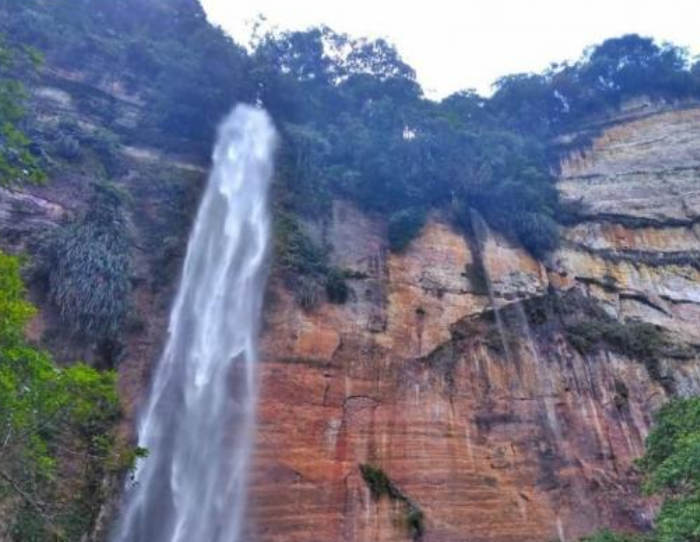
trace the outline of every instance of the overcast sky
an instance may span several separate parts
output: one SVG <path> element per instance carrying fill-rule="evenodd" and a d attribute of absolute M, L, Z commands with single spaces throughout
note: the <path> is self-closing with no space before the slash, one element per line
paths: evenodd
<path fill-rule="evenodd" d="M 425 91 L 432 97 L 441 97 L 461 89 L 474 88 L 486 95 L 494 80 L 503 75 L 544 69 L 552 62 L 578 58 L 585 47 L 609 37 L 635 32 L 688 47 L 694 55 L 700 52 L 700 0 L 433 0 L 429 1 L 385 0 L 201 0 L 212 21 L 226 29 L 239 43 L 247 43 L 250 33 L 250 22 L 262 13 L 272 25 L 282 29 L 301 29 L 321 24 L 355 36 L 384 37 L 395 44 L 405 60 L 414 67 Z"/>

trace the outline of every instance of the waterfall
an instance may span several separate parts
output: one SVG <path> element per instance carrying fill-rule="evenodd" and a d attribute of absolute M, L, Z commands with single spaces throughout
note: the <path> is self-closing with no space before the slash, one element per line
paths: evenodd
<path fill-rule="evenodd" d="M 476 264 L 481 266 L 486 284 L 490 303 L 494 314 L 497 329 L 506 360 L 510 366 L 513 362 L 513 355 L 505 330 L 503 319 L 497 302 L 489 269 L 484 254 L 485 243 L 489 235 L 489 229 L 488 225 L 479 212 L 472 208 L 470 211 L 470 220 L 472 228 L 474 232 L 476 243 L 476 256 L 478 260 Z"/>
<path fill-rule="evenodd" d="M 213 156 L 213 166 L 188 245 L 180 286 L 170 315 L 168 337 L 138 429 L 139 445 L 148 449 L 148 457 L 139 463 L 133 484 L 126 491 L 122 513 L 112 538 L 113 542 L 238 542 L 242 540 L 243 520 L 246 504 L 246 481 L 254 435 L 257 390 L 256 347 L 266 270 L 270 230 L 267 196 L 273 169 L 272 158 L 276 137 L 272 123 L 264 111 L 239 104 L 220 126 Z"/>

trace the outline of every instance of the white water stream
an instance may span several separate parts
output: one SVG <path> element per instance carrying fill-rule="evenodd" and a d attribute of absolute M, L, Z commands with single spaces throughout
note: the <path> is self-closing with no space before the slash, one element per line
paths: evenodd
<path fill-rule="evenodd" d="M 242 540 L 247 492 L 247 474 L 254 437 L 257 390 L 257 344 L 270 234 L 268 196 L 276 134 L 268 115 L 260 109 L 239 105 L 220 126 L 213 158 L 213 168 L 191 234 L 180 285 L 170 317 L 167 343 L 154 376 L 151 393 L 139 423 L 139 445 L 148 449 L 149 456 L 139 464 L 134 483 L 126 492 L 122 514 L 112 538 L 113 542 L 238 542 Z"/>

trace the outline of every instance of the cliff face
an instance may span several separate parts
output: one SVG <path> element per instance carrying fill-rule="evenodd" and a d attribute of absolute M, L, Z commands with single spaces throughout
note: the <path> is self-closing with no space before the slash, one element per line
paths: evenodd
<path fill-rule="evenodd" d="M 698 141 L 700 110 L 690 109 L 661 113 L 614 127 L 604 132 L 585 155 L 574 156 L 563 164 L 560 187 L 564 200 L 577 206 L 585 221 L 567 232 L 568 245 L 555 256 L 555 268 L 576 280 L 588 282 L 594 295 L 606 299 L 620 316 L 636 317 L 665 327 L 686 340 L 697 343 L 700 338 L 700 311 L 698 283 L 700 276 L 700 185 L 697 178 L 700 165 L 700 145 Z"/>
<path fill-rule="evenodd" d="M 559 185 L 563 199 L 576 211 L 577 223 L 565 230 L 563 246 L 544 263 L 490 231 L 481 239 L 467 239 L 435 215 L 403 255 L 388 253 L 384 218 L 364 214 L 346 202 L 336 201 L 329 223 L 308 226 L 332 247 L 331 264 L 352 272 L 350 300 L 344 305 L 324 304 L 304 312 L 279 276 L 272 274 L 262 343 L 260 423 L 251 488 L 251 528 L 259 542 L 400 541 L 418 537 L 405 501 L 385 497 L 374 499 L 358 465 L 379 466 L 398 489 L 424 513 L 424 542 L 508 542 L 570 540 L 604 526 L 643 530 L 651 522 L 655 504 L 640 499 L 632 461 L 640 455 L 653 413 L 670 393 L 700 393 L 700 362 L 692 350 L 700 345 L 700 139 L 700 108 L 659 112 L 615 123 L 597 136 L 591 147 L 562 161 Z M 120 384 L 128 414 L 133 417 L 162 343 L 173 275 L 163 272 L 167 217 L 182 203 L 157 180 L 164 175 L 195 187 L 203 176 L 200 167 L 150 149 L 123 147 L 124 175 L 116 181 L 135 195 L 130 221 L 135 245 L 135 306 L 143 326 L 129 333 L 120 367 Z M 583 355 L 571 346 L 560 328 L 532 315 L 539 301 L 556 292 L 575 292 L 598 299 L 614 318 L 646 321 L 664 328 L 686 354 L 659 360 L 661 380 L 644 363 L 604 349 Z M 0 190 L 0 246 L 15 251 L 29 248 L 33 237 L 79 211 L 89 175 L 68 173 L 53 178 L 47 187 L 26 192 Z M 90 358 L 95 352 L 60 335 L 61 326 L 49 305 L 35 292 L 42 310 L 30 333 L 67 359 Z M 100 121 L 79 115 L 57 76 L 39 93 L 43 123 L 69 116 L 87 127 Z M 138 125 L 139 105 L 116 93 L 121 118 Z"/>
<path fill-rule="evenodd" d="M 568 541 L 604 526 L 641 530 L 650 524 L 655 504 L 639 499 L 632 461 L 641 454 L 653 413 L 670 393 L 700 393 L 700 366 L 694 346 L 700 345 L 700 185 L 696 182 L 700 167 L 700 108 L 655 113 L 603 129 L 590 148 L 563 161 L 559 184 L 563 199 L 576 209 L 579 220 L 565 231 L 562 248 L 542 264 L 491 232 L 479 243 L 465 238 L 435 216 L 403 255 L 388 254 L 382 220 L 362 214 L 349 204 L 336 201 L 332 219 L 322 233 L 333 248 L 332 263 L 353 272 L 351 301 L 344 305 L 323 304 L 310 312 L 301 311 L 280 281 L 273 281 L 263 340 L 262 391 L 256 465 L 252 480 L 254 528 L 260 541 L 400 541 L 417 535 L 407 524 L 405 504 L 387 497 L 374 499 L 358 465 L 375 464 L 425 513 L 424 541 Z M 685 345 L 685 355 L 658 360 L 664 381 L 650 374 L 643 362 L 604 350 L 584 355 L 570 346 L 561 332 L 533 319 L 527 302 L 553 292 L 576 291 L 595 298 L 616 318 L 640 320 L 663 327 L 674 341 Z M 473 269 L 481 259 L 487 275 L 481 281 Z"/>

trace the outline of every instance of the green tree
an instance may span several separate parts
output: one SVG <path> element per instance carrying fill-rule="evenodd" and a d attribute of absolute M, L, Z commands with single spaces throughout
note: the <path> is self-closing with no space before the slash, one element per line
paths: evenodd
<path fill-rule="evenodd" d="M 58 367 L 47 353 L 28 345 L 24 339 L 23 328 L 34 313 L 33 307 L 25 300 L 18 259 L 0 252 L 0 505 L 6 510 L 16 510 L 8 532 L 13 540 L 79 540 L 96 518 L 104 498 L 104 478 L 111 473 L 119 473 L 131 467 L 140 450 L 132 449 L 116 437 L 114 432 L 120 413 L 114 373 L 97 371 L 81 363 L 66 368 Z"/>
<path fill-rule="evenodd" d="M 680 97 L 689 94 L 693 89 L 692 78 L 688 70 L 688 54 L 684 49 L 667 44 L 657 45 L 652 39 L 632 34 L 610 39 L 592 49 L 585 63 L 580 66 L 580 82 L 595 89 L 615 100 L 631 95 L 642 94 L 662 95 Z"/>

